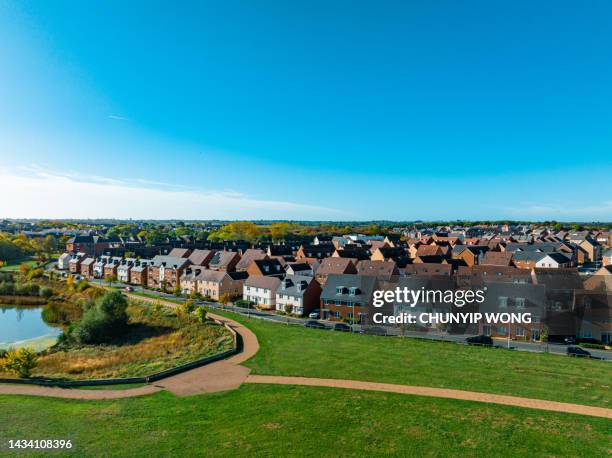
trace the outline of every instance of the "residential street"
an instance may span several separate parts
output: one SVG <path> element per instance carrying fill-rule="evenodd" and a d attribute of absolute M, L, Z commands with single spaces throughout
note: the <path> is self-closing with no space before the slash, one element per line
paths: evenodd
<path fill-rule="evenodd" d="M 283 316 L 268 312 L 233 306 L 224 306 L 215 302 L 195 301 L 199 305 L 205 305 L 213 308 L 230 310 L 254 318 L 262 319 L 286 325 L 303 325 L 310 319 Z M 525 342 L 510 340 L 510 348 L 518 351 L 541 352 L 547 352 L 565 356 L 567 351 L 567 345 L 552 343 Z M 406 331 L 403 336 L 408 337 L 453 342 L 466 345 L 466 335 L 453 335 L 444 333 L 430 332 L 426 333 L 422 332 Z M 139 287 L 133 286 L 133 291 L 184 302 L 184 298 Z M 593 357 L 612 362 L 612 351 L 592 349 L 587 349 Z M 507 349 L 508 344 L 506 339 L 496 339 L 495 348 Z M 386 328 L 387 334 L 400 337 L 401 331 L 397 328 Z M 319 320 L 329 329 L 333 328 L 334 322 Z M 104 286 L 109 284 L 100 280 L 94 279 L 89 282 Z M 355 330 L 359 331 L 361 327 L 355 324 Z"/>

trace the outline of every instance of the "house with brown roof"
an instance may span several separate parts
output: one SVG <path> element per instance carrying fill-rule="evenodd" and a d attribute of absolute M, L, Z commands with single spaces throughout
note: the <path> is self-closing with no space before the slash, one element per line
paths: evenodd
<path fill-rule="evenodd" d="M 302 245 L 299 249 L 296 254 L 296 259 L 309 258 L 323 259 L 329 257 L 331 257 L 335 250 L 334 245 L 324 244 L 318 245 Z"/>
<path fill-rule="evenodd" d="M 228 251 L 217 251 L 213 256 L 209 262 L 209 269 L 213 270 L 224 271 L 234 271 L 236 266 L 241 259 L 240 255 L 236 252 Z"/>
<path fill-rule="evenodd" d="M 484 257 L 480 263 L 482 265 L 512 266 L 513 253 L 509 252 L 487 251 L 484 256 Z"/>
<path fill-rule="evenodd" d="M 207 269 L 201 269 L 193 268 L 191 271 L 187 270 L 181 278 L 181 288 L 185 294 L 190 294 L 195 291 L 205 298 L 209 298 L 219 301 L 223 295 L 227 295 L 231 300 L 242 295 L 244 282 L 248 277 L 247 272 L 237 272 L 215 271 Z"/>
<path fill-rule="evenodd" d="M 395 262 L 391 261 L 380 261 L 364 260 L 357 263 L 357 275 L 367 275 L 374 276 L 382 280 L 389 281 L 393 278 L 399 276 L 400 272 Z"/>
<path fill-rule="evenodd" d="M 485 253 L 490 250 L 488 246 L 464 245 L 458 245 L 453 248 L 452 253 L 452 257 L 455 259 L 463 259 L 468 266 L 472 266 L 480 263 L 480 262 L 484 257 Z"/>
<path fill-rule="evenodd" d="M 93 266 L 95 262 L 95 258 L 91 257 L 87 257 L 81 261 L 79 268 L 79 273 L 86 278 L 93 278 Z"/>
<path fill-rule="evenodd" d="M 356 265 L 358 260 L 347 258 L 339 258 L 329 257 L 322 260 L 320 265 L 315 272 L 315 277 L 319 284 L 324 285 L 327 280 L 328 275 L 335 274 L 356 274 L 357 272 Z"/>
<path fill-rule="evenodd" d="M 273 276 L 282 277 L 286 274 L 282 264 L 281 264 L 278 259 L 256 259 L 252 261 L 247 269 L 247 273 L 251 276 Z"/>
<path fill-rule="evenodd" d="M 411 263 L 411 259 L 409 257 L 407 252 L 402 248 L 384 247 L 386 248 L 379 248 L 375 250 L 370 259 L 370 260 L 375 261 L 382 261 L 387 262 L 391 261 L 395 262 L 398 267 L 402 268 Z"/>
<path fill-rule="evenodd" d="M 246 271 L 250 265 L 252 261 L 257 260 L 268 259 L 269 255 L 263 250 L 259 249 L 250 248 L 243 252 L 240 261 L 236 264 L 235 269 L 237 271 Z"/>
<path fill-rule="evenodd" d="M 452 273 L 452 267 L 450 264 L 430 263 L 412 263 L 414 264 L 407 265 L 404 269 L 404 275 L 409 276 L 413 275 L 422 276 L 450 276 Z"/>
<path fill-rule="evenodd" d="M 210 250 L 200 249 L 194 249 L 188 257 L 188 258 L 192 265 L 199 266 L 208 267 L 210 261 L 214 255 L 214 251 Z"/>
<path fill-rule="evenodd" d="M 193 250 L 186 248 L 173 248 L 168 254 L 168 256 L 173 257 L 184 258 L 188 258 Z"/>

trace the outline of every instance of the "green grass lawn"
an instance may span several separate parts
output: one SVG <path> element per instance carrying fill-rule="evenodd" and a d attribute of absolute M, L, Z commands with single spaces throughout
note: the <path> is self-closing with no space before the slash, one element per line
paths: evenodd
<path fill-rule="evenodd" d="M 544 353 L 519 352 L 408 338 L 373 336 L 308 329 L 300 326 L 290 326 L 248 318 L 232 313 L 210 310 L 216 313 L 223 314 L 245 324 L 256 333 L 261 347 L 259 352 L 245 364 L 256 374 L 337 378 L 460 389 L 505 394 L 607 407 L 612 407 L 612 366 L 609 362 L 572 358 Z"/>
<path fill-rule="evenodd" d="M 386 455 L 429 457 L 438 456 L 607 456 L 612 447 L 610 420 L 461 401 L 327 388 L 247 385 L 235 391 L 184 398 L 178 398 L 164 392 L 145 397 L 108 401 L 79 401 L 49 398 L 0 396 L 2 411 L 0 418 L 0 450 L 6 451 L 6 440 L 13 438 L 60 438 L 73 440 L 74 448 L 57 454 L 77 456 L 258 456 L 351 456 Z M 24 456 L 23 452 L 15 451 L 4 456 Z"/>
<path fill-rule="evenodd" d="M 29 266 L 30 267 L 34 267 L 39 263 L 35 260 L 25 259 L 26 260 L 17 261 L 10 264 L 8 264 L 0 268 L 0 271 L 18 271 L 21 264 L 23 263 Z"/>

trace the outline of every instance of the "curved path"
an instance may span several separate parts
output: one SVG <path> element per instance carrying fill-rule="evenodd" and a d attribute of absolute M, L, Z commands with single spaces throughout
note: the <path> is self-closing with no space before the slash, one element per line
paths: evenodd
<path fill-rule="evenodd" d="M 161 380 L 153 384 L 132 389 L 102 390 L 72 389 L 26 385 L 0 385 L 0 394 L 12 394 L 33 395 L 90 400 L 99 399 L 115 399 L 146 395 L 162 390 L 166 390 L 180 396 L 184 396 L 236 389 L 243 383 L 314 386 L 387 392 L 473 401 L 592 416 L 612 419 L 612 409 L 599 407 L 488 393 L 438 388 L 350 380 L 258 375 L 250 375 L 250 369 L 239 364 L 255 355 L 260 348 L 255 334 L 245 326 L 231 319 L 209 312 L 210 317 L 229 326 L 240 336 L 242 351 L 232 357 Z M 132 298 L 147 302 L 157 302 L 157 300 L 138 296 Z M 164 305 L 176 308 L 176 303 L 165 301 L 158 301 Z"/>

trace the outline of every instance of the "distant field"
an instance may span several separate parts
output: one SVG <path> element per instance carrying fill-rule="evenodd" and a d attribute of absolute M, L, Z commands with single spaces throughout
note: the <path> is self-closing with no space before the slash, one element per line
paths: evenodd
<path fill-rule="evenodd" d="M 501 349 L 470 347 L 453 343 L 394 337 L 383 337 L 309 329 L 299 326 L 290 326 L 247 318 L 237 314 L 215 310 L 214 313 L 224 314 L 246 325 L 256 333 L 261 347 L 258 353 L 245 363 L 256 374 L 338 378 L 460 389 L 521 396 L 606 407 L 612 407 L 612 364 L 605 361 L 578 359 L 544 353 L 514 352 Z"/>
<path fill-rule="evenodd" d="M 0 441 L 4 456 L 24 456 L 23 452 L 6 453 L 5 444 L 9 438 L 70 438 L 74 444 L 73 450 L 58 452 L 62 456 L 167 456 L 180 454 L 186 456 L 376 456 L 387 455 L 429 457 L 440 456 L 608 456 L 612 446 L 610 420 L 446 399 L 435 399 L 403 395 L 324 388 L 257 385 L 246 385 L 235 391 L 182 398 L 163 392 L 148 396 L 110 401 L 80 401 L 39 397 L 1 396 Z"/>

